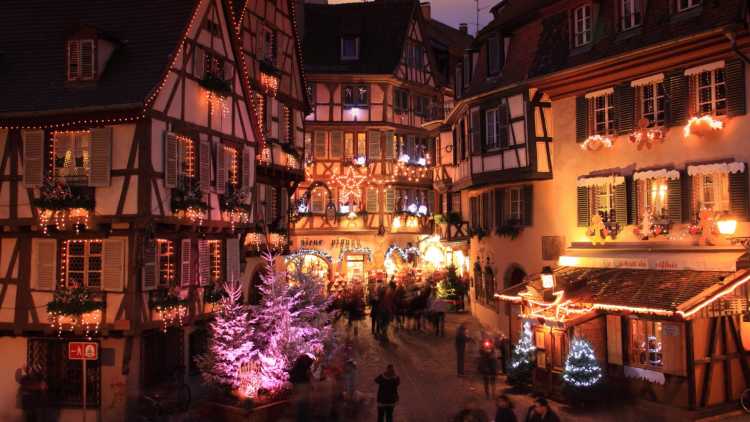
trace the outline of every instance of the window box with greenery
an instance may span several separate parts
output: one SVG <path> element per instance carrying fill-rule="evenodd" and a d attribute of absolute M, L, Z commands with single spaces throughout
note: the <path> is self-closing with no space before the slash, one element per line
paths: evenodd
<path fill-rule="evenodd" d="M 247 198 L 248 194 L 245 190 L 236 188 L 233 184 L 228 184 L 225 194 L 219 196 L 219 202 L 221 211 L 225 219 L 226 219 L 231 223 L 233 230 L 237 224 L 249 224 L 251 213 L 251 205 L 248 204 Z"/>
<path fill-rule="evenodd" d="M 100 324 L 103 318 L 103 313 L 105 306 L 105 302 L 96 296 L 96 292 L 90 288 L 78 287 L 56 289 L 52 298 L 54 299 L 47 304 L 47 311 L 51 325 L 57 330 L 60 336 L 64 330 L 75 331 L 79 329 L 83 330 L 86 338 L 98 332 Z"/>
<path fill-rule="evenodd" d="M 220 303 L 222 299 L 226 298 L 227 294 L 226 292 L 219 283 L 212 283 L 205 287 L 203 294 L 203 301 L 204 313 L 210 313 L 215 311 Z"/>
<path fill-rule="evenodd" d="M 167 329 L 172 326 L 181 327 L 183 324 L 188 312 L 188 300 L 181 297 L 179 293 L 175 291 L 164 289 L 160 289 L 152 292 L 149 301 L 149 306 L 152 312 L 152 320 L 161 321 L 162 330 L 166 332 Z"/>
<path fill-rule="evenodd" d="M 201 222 L 205 217 L 205 215 L 210 208 L 208 204 L 203 200 L 203 196 L 199 184 L 196 180 L 186 178 L 179 182 L 177 187 L 173 188 L 172 192 L 170 205 L 173 213 L 181 217 L 187 218 L 193 221 Z"/>
<path fill-rule="evenodd" d="M 94 197 L 89 187 L 72 186 L 47 178 L 40 188 L 40 197 L 32 199 L 32 205 L 39 210 L 39 224 L 46 235 L 48 225 L 54 221 L 57 230 L 63 230 L 67 227 L 71 227 L 77 231 L 87 226 L 89 215 L 95 208 Z"/>

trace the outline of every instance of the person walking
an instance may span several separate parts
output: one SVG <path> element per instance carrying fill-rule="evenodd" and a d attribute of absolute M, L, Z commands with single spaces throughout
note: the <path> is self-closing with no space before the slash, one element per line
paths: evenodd
<path fill-rule="evenodd" d="M 377 399 L 378 413 L 378 422 L 393 422 L 393 415 L 395 406 L 398 401 L 398 388 L 400 383 L 400 379 L 396 374 L 393 364 L 389 364 L 386 368 L 385 372 L 379 375 L 375 380 L 378 385 Z"/>
<path fill-rule="evenodd" d="M 513 403 L 507 395 L 503 394 L 498 396 L 496 400 L 496 410 L 494 422 L 517 422 L 517 419 L 513 410 Z"/>
<path fill-rule="evenodd" d="M 493 342 L 487 337 L 483 342 L 480 350 L 479 367 L 479 371 L 483 378 L 485 394 L 487 399 L 489 399 L 495 396 L 495 391 L 497 368 Z"/>
<path fill-rule="evenodd" d="M 466 344 L 470 339 L 468 335 L 466 325 L 465 323 L 461 323 L 458 328 L 455 339 L 455 344 L 457 364 L 457 376 L 464 376 L 464 358 L 465 354 Z"/>
<path fill-rule="evenodd" d="M 551 409 L 547 400 L 539 396 L 529 408 L 526 418 L 526 422 L 560 422 L 558 415 Z"/>

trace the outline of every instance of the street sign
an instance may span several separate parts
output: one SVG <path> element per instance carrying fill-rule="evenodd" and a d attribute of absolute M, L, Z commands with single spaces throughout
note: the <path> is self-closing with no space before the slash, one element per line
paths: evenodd
<path fill-rule="evenodd" d="M 98 343 L 92 342 L 68 342 L 68 358 L 71 360 L 98 360 Z"/>

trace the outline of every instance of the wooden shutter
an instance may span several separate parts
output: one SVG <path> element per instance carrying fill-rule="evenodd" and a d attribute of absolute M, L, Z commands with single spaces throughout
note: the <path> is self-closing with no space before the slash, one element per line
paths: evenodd
<path fill-rule="evenodd" d="M 391 188 L 390 188 L 385 191 L 384 211 L 387 213 L 392 213 L 394 212 L 395 204 L 395 191 Z"/>
<path fill-rule="evenodd" d="M 104 187 L 110 185 L 111 175 L 111 169 L 112 131 L 112 127 L 105 127 L 91 129 L 89 170 L 88 179 L 88 185 L 94 187 Z"/>
<path fill-rule="evenodd" d="M 503 188 L 498 188 L 494 190 L 495 214 L 495 226 L 499 227 L 503 225 L 505 221 L 505 216 L 504 212 L 505 208 L 506 190 Z"/>
<path fill-rule="evenodd" d="M 366 211 L 369 213 L 378 213 L 378 193 L 377 189 L 368 189 L 366 193 Z"/>
<path fill-rule="evenodd" d="M 635 89 L 628 84 L 622 84 L 614 87 L 614 110 L 617 130 L 621 133 L 627 133 L 632 131 L 634 127 L 634 93 Z"/>
<path fill-rule="evenodd" d="M 182 239 L 181 241 L 180 254 L 181 258 L 180 263 L 180 284 L 183 288 L 192 284 L 192 243 L 190 239 Z"/>
<path fill-rule="evenodd" d="M 729 188 L 730 208 L 732 215 L 742 222 L 748 220 L 748 177 L 747 172 L 739 172 L 737 173 L 731 173 L 728 175 L 729 183 Z"/>
<path fill-rule="evenodd" d="M 220 141 L 216 145 L 216 191 L 219 195 L 225 193 L 228 175 L 227 156 L 224 146 Z"/>
<path fill-rule="evenodd" d="M 198 268 L 199 282 L 200 286 L 205 286 L 210 284 L 211 278 L 211 259 L 209 241 L 205 239 L 199 239 L 198 242 Z"/>
<path fill-rule="evenodd" d="M 68 80 L 72 80 L 80 78 L 80 42 L 77 40 L 72 40 L 68 42 Z"/>
<path fill-rule="evenodd" d="M 390 160 L 394 159 L 394 131 L 386 131 L 384 138 L 384 151 L 383 158 L 386 160 Z"/>
<path fill-rule="evenodd" d="M 206 71 L 205 66 L 205 52 L 202 47 L 196 46 L 194 49 L 194 64 L 193 62 L 194 70 L 194 76 L 199 79 L 203 79 L 205 75 Z"/>
<path fill-rule="evenodd" d="M 80 43 L 80 78 L 89 80 L 94 78 L 95 72 L 95 67 L 94 44 L 93 40 L 82 40 Z"/>
<path fill-rule="evenodd" d="M 693 190 L 693 177 L 688 175 L 686 170 L 680 171 L 681 175 L 682 207 L 682 223 L 691 223 L 694 219 L 692 202 Z"/>
<path fill-rule="evenodd" d="M 289 193 L 287 188 L 282 187 L 280 190 L 280 194 L 279 217 L 285 216 L 289 215 Z M 287 228 L 288 218 L 281 218 L 280 221 L 283 228 Z"/>
<path fill-rule="evenodd" d="M 57 276 L 57 241 L 54 239 L 46 239 L 34 238 L 32 241 L 32 247 L 30 285 L 33 290 L 46 290 L 48 291 L 55 290 Z"/>
<path fill-rule="evenodd" d="M 149 291 L 157 288 L 159 277 L 159 269 L 158 250 L 156 240 L 146 240 L 144 246 L 143 251 L 141 271 L 141 285 L 142 291 Z"/>
<path fill-rule="evenodd" d="M 23 178 L 24 184 L 28 187 L 38 187 L 42 185 L 44 177 L 44 167 L 45 135 L 44 130 L 22 130 L 23 150 Z"/>
<path fill-rule="evenodd" d="M 227 267 L 226 271 L 227 277 L 227 281 L 239 281 L 240 277 L 240 254 L 239 239 L 235 238 L 230 238 L 226 240 L 226 263 Z"/>
<path fill-rule="evenodd" d="M 618 185 L 614 186 L 614 202 L 616 217 L 616 222 L 622 226 L 627 225 L 629 221 L 628 214 L 628 200 L 627 189 L 628 183 L 627 181 Z"/>
<path fill-rule="evenodd" d="M 368 145 L 368 160 L 381 160 L 381 154 L 380 131 L 367 131 Z"/>
<path fill-rule="evenodd" d="M 127 244 L 127 239 L 123 238 L 109 238 L 102 241 L 102 283 L 101 281 L 102 290 L 107 291 L 122 292 L 124 288 L 127 264 L 126 256 Z"/>
<path fill-rule="evenodd" d="M 435 193 L 433 190 L 429 190 L 426 194 L 426 205 L 430 214 L 436 213 L 435 206 Z"/>
<path fill-rule="evenodd" d="M 607 360 L 609 364 L 623 365 L 622 334 L 622 330 L 621 317 L 618 315 L 606 315 Z"/>
<path fill-rule="evenodd" d="M 590 223 L 591 214 L 590 209 L 589 187 L 577 187 L 577 227 L 588 227 Z"/>
<path fill-rule="evenodd" d="M 341 159 L 343 155 L 343 131 L 332 131 L 331 136 L 330 159 Z"/>
<path fill-rule="evenodd" d="M 533 226 L 533 185 L 527 185 L 523 187 L 523 200 L 522 204 L 523 210 L 523 225 L 528 226 Z"/>
<path fill-rule="evenodd" d="M 179 160 L 178 158 L 179 154 L 179 141 L 174 133 L 167 132 L 165 136 L 164 165 L 164 169 L 165 173 L 164 180 L 165 187 L 169 188 L 173 188 L 177 187 Z"/>
<path fill-rule="evenodd" d="M 211 177 L 210 173 L 211 163 L 211 155 L 210 142 L 207 140 L 201 140 L 199 146 L 199 184 L 202 192 L 208 192 L 210 189 Z"/>
<path fill-rule="evenodd" d="M 326 154 L 326 135 L 324 131 L 314 131 L 313 148 L 313 154 L 315 159 L 324 159 Z"/>
<path fill-rule="evenodd" d="M 729 116 L 746 115 L 746 106 L 745 67 L 743 62 L 739 59 L 726 60 L 725 71 L 726 88 L 727 110 Z"/>
<path fill-rule="evenodd" d="M 493 215 L 491 199 L 491 192 L 486 192 L 481 194 L 481 227 L 486 230 L 490 230 L 491 228 Z"/>
<path fill-rule="evenodd" d="M 576 142 L 583 142 L 588 136 L 589 131 L 588 122 L 588 103 L 587 99 L 583 96 L 576 97 Z"/>
<path fill-rule="evenodd" d="M 470 114 L 470 131 L 472 150 L 472 155 L 476 155 L 481 153 L 482 149 L 481 140 L 481 119 L 480 112 L 477 108 L 477 110 L 472 110 Z"/>
<path fill-rule="evenodd" d="M 286 108 L 281 101 L 277 102 L 278 106 L 278 119 L 279 125 L 278 136 L 280 141 L 284 143 L 288 143 L 289 139 L 288 135 L 289 131 L 289 121 L 288 116 L 286 112 Z"/>
<path fill-rule="evenodd" d="M 250 200 L 250 195 L 249 193 L 254 184 L 255 180 L 255 166 L 253 150 L 252 148 L 247 146 L 243 146 L 242 153 L 242 188 L 248 193 L 247 198 L 247 202 L 251 201 Z"/>
<path fill-rule="evenodd" d="M 688 87 L 688 78 L 684 76 L 683 72 L 678 70 L 670 73 L 665 78 L 665 86 L 667 93 L 668 106 L 667 109 L 667 121 L 670 126 L 680 126 L 685 124 L 689 117 L 689 102 L 695 99 L 689 98 Z"/>
<path fill-rule="evenodd" d="M 682 181 L 679 179 L 671 179 L 667 181 L 667 207 L 668 216 L 671 222 L 675 223 L 681 223 L 683 220 L 683 215 L 682 204 L 683 200 L 682 189 Z"/>

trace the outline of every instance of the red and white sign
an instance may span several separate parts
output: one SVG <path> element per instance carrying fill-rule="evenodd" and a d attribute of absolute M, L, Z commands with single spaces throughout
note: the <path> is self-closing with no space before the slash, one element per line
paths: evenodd
<path fill-rule="evenodd" d="M 98 360 L 98 343 L 92 342 L 68 342 L 68 359 L 73 360 Z"/>

